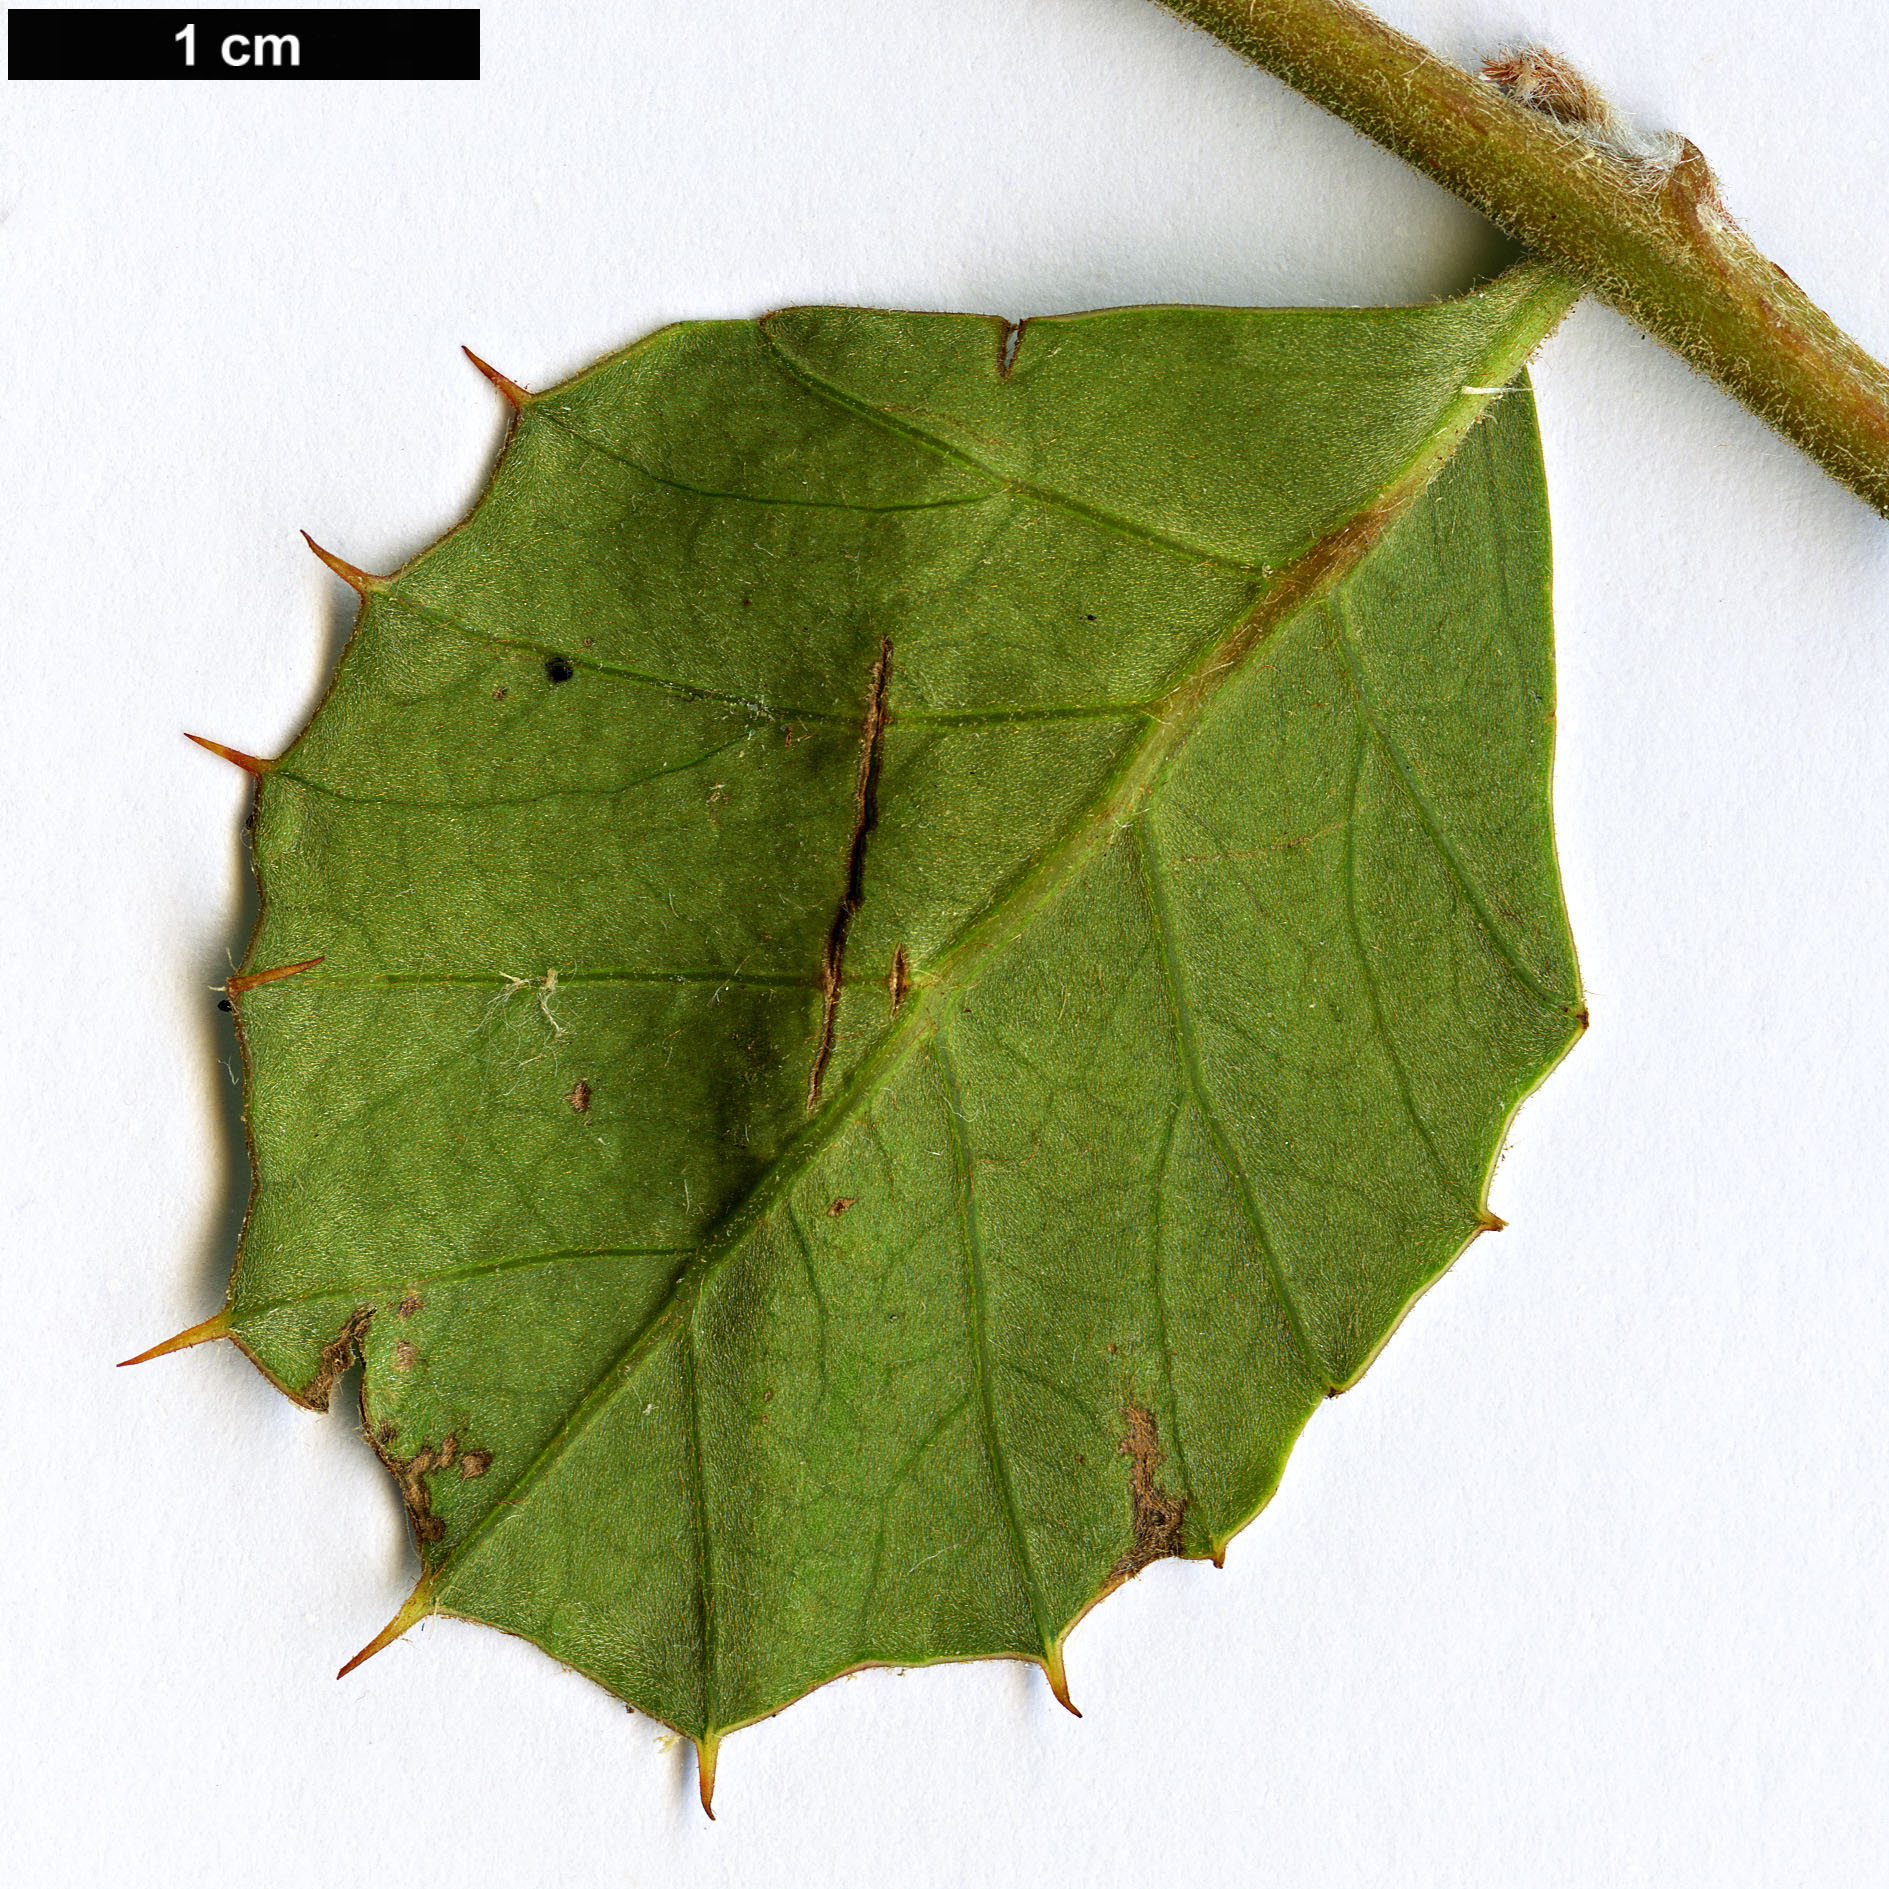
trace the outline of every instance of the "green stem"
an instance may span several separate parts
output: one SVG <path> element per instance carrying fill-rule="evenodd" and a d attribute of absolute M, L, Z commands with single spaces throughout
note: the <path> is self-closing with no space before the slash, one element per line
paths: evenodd
<path fill-rule="evenodd" d="M 1889 374 L 1747 240 L 1724 210 L 1703 155 L 1685 139 L 1655 161 L 1520 102 L 1491 82 L 1442 60 L 1348 0 L 1160 0 L 1174 13 L 1209 32 L 1467 200 L 1506 231 L 1564 269 L 1725 387 L 1879 512 L 1889 517 Z"/>

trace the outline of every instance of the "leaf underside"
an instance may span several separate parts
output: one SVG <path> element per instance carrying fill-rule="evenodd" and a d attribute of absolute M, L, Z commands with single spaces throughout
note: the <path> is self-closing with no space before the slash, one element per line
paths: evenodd
<path fill-rule="evenodd" d="M 317 1406 L 358 1355 L 365 1419 L 415 1518 L 426 1606 L 515 1631 L 703 1746 L 851 1667 L 1007 1655 L 1041 1661 L 1060 1689 L 1062 1636 L 1096 1598 L 1158 1555 L 1213 1556 L 1264 1503 L 1315 1404 L 1357 1377 L 1411 1302 L 1490 1221 L 1485 1187 L 1510 1115 L 1585 1024 L 1551 838 L 1552 668 L 1546 502 L 1523 364 L 1569 296 L 1532 264 L 1465 298 L 1420 309 L 1302 312 L 1153 307 L 1034 322 L 828 309 L 670 328 L 524 405 L 488 492 L 461 527 L 369 594 L 327 701 L 259 788 L 253 840 L 265 905 L 237 993 L 256 1181 L 225 1327 L 279 1386 Z"/>

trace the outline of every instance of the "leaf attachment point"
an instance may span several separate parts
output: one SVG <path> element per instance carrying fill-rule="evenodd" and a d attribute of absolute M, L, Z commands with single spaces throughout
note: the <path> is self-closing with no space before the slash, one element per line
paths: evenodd
<path fill-rule="evenodd" d="M 1879 512 L 1889 517 L 1889 374 L 1746 237 L 1727 213 L 1699 149 L 1675 133 L 1645 135 L 1623 121 L 1591 83 L 1555 54 L 1532 49 L 1491 61 L 1474 76 L 1390 27 L 1354 0 L 1160 0 L 1171 11 L 1207 31 L 1445 186 L 1713 378 Z"/>

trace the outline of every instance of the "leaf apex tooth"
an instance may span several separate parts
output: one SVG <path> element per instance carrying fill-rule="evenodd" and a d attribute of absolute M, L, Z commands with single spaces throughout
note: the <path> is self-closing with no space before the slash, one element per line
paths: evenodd
<path fill-rule="evenodd" d="M 121 1361 L 117 1368 L 125 1368 L 226 1336 L 231 1328 L 231 1318 L 225 1310 L 134 1356 Z"/>
<path fill-rule="evenodd" d="M 697 1758 L 699 1795 L 704 1812 L 710 1820 L 715 1820 L 715 1814 L 712 1806 L 720 1741 L 720 1734 L 706 1733 L 699 1739 L 693 1740 Z"/>
<path fill-rule="evenodd" d="M 462 351 L 479 372 L 492 383 L 515 410 L 522 411 L 533 398 L 531 392 L 510 379 L 462 344 Z"/>
<path fill-rule="evenodd" d="M 301 534 L 312 551 L 332 571 L 364 598 L 386 586 L 389 579 L 366 572 L 328 551 L 314 540 L 305 530 Z"/>

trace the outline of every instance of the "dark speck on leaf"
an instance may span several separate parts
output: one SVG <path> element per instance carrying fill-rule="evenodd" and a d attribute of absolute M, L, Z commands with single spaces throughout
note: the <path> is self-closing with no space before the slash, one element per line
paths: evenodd
<path fill-rule="evenodd" d="M 548 678 L 553 684 L 560 684 L 571 679 L 574 673 L 573 665 L 565 658 L 560 656 L 550 658 L 545 665 L 545 671 Z"/>
<path fill-rule="evenodd" d="M 1085 620 L 1092 623 L 1098 619 L 1092 614 L 1085 614 Z"/>
<path fill-rule="evenodd" d="M 233 1011 L 233 1006 L 229 999 L 226 997 L 219 1000 L 217 1007 L 220 1011 L 229 1012 Z"/>

